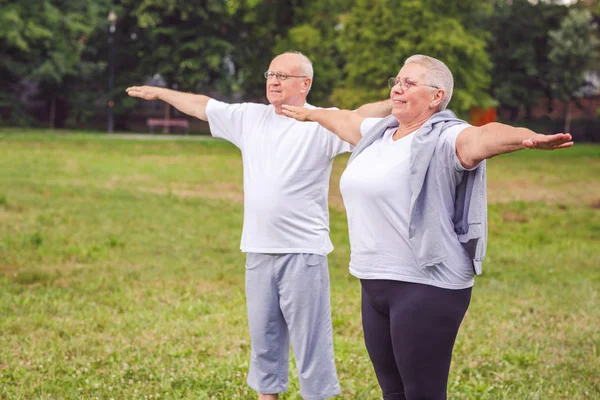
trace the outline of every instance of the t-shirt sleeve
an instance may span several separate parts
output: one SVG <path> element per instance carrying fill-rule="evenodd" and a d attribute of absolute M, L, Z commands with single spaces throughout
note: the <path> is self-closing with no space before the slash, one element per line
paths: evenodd
<path fill-rule="evenodd" d="M 326 154 L 331 158 L 337 157 L 337 155 L 353 151 L 355 146 L 341 139 L 334 133 L 330 131 L 319 125 L 318 131 L 319 130 L 318 134 L 325 138 L 325 142 Z M 334 107 L 332 108 L 326 108 L 329 110 L 340 110 Z"/>
<path fill-rule="evenodd" d="M 445 166 L 453 170 L 461 173 L 466 170 L 473 170 L 477 168 L 477 166 L 471 169 L 467 169 L 461 164 L 456 151 L 456 140 L 459 134 L 466 128 L 471 127 L 471 125 L 466 123 L 462 123 L 443 130 L 438 143 L 438 151 L 442 151 L 442 156 Z"/>
<path fill-rule="evenodd" d="M 355 146 L 349 143 L 344 141 L 332 132 L 331 132 L 323 128 L 323 134 L 326 135 L 327 141 L 326 148 L 327 146 L 327 153 L 330 158 L 336 157 L 337 155 L 353 151 Z"/>
<path fill-rule="evenodd" d="M 239 148 L 242 149 L 242 142 L 243 122 L 246 111 L 246 104 L 230 104 L 212 99 L 210 99 L 207 105 L 206 110 L 211 136 L 224 139 L 232 143 Z"/>
<path fill-rule="evenodd" d="M 363 137 L 367 133 L 379 122 L 384 118 L 365 118 L 362 122 L 360 128 L 361 134 Z"/>

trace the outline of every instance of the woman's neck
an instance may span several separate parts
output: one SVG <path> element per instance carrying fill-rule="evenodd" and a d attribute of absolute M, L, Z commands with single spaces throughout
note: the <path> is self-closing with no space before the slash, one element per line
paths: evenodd
<path fill-rule="evenodd" d="M 418 117 L 411 121 L 405 122 L 399 120 L 399 125 L 396 131 L 393 136 L 393 140 L 397 140 L 404 137 L 417 130 L 432 116 L 430 115 L 423 115 Z"/>

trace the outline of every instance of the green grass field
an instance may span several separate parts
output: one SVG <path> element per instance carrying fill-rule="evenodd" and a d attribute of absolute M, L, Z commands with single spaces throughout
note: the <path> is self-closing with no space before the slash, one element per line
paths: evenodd
<path fill-rule="evenodd" d="M 255 396 L 245 383 L 249 352 L 244 293 L 244 256 L 239 251 L 242 217 L 242 171 L 239 151 L 227 143 L 215 140 L 161 141 L 124 140 L 88 134 L 65 135 L 5 129 L 0 131 L 0 399 L 251 399 Z M 476 279 L 472 303 L 458 336 L 449 383 L 449 399 L 600 399 L 600 146 L 580 145 L 560 152 L 523 151 L 488 161 L 489 247 L 483 275 Z M 343 393 L 339 399 L 379 399 L 379 391 L 362 339 L 359 302 L 359 281 L 348 274 L 349 248 L 345 216 L 337 185 L 347 156 L 336 160 L 331 187 L 331 229 L 335 250 L 330 256 L 334 334 L 337 367 Z M 281 399 L 301 399 L 293 365 L 290 370 L 290 390 Z"/>

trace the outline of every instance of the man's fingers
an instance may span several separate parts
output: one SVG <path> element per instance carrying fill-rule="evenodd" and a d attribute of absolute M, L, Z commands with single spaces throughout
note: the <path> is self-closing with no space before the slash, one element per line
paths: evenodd
<path fill-rule="evenodd" d="M 143 91 L 140 91 L 131 89 L 127 91 L 127 94 L 132 97 L 143 98 L 141 99 L 150 100 L 154 100 L 157 98 L 154 94 Z"/>

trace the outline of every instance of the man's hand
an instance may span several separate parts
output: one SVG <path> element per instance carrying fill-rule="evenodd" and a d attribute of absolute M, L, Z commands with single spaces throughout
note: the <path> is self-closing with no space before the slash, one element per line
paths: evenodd
<path fill-rule="evenodd" d="M 299 121 L 310 121 L 309 116 L 311 110 L 303 107 L 299 107 L 287 105 L 282 105 L 282 113 L 286 116 L 295 119 Z"/>
<path fill-rule="evenodd" d="M 147 100 L 158 100 L 159 98 L 158 93 L 160 88 L 149 86 L 134 86 L 126 89 L 127 94 L 132 97 L 136 97 L 141 98 Z"/>
<path fill-rule="evenodd" d="M 569 134 L 560 133 L 556 134 L 550 135 L 537 134 L 531 138 L 523 140 L 522 145 L 527 148 L 531 149 L 546 150 L 552 150 L 566 148 L 573 146 L 572 136 Z"/>
<path fill-rule="evenodd" d="M 185 114 L 207 121 L 206 108 L 208 102 L 210 98 L 204 95 L 187 93 L 177 91 L 165 88 L 150 86 L 134 86 L 126 89 L 127 94 L 132 97 L 141 98 L 147 100 L 161 100 L 169 104 Z"/>

